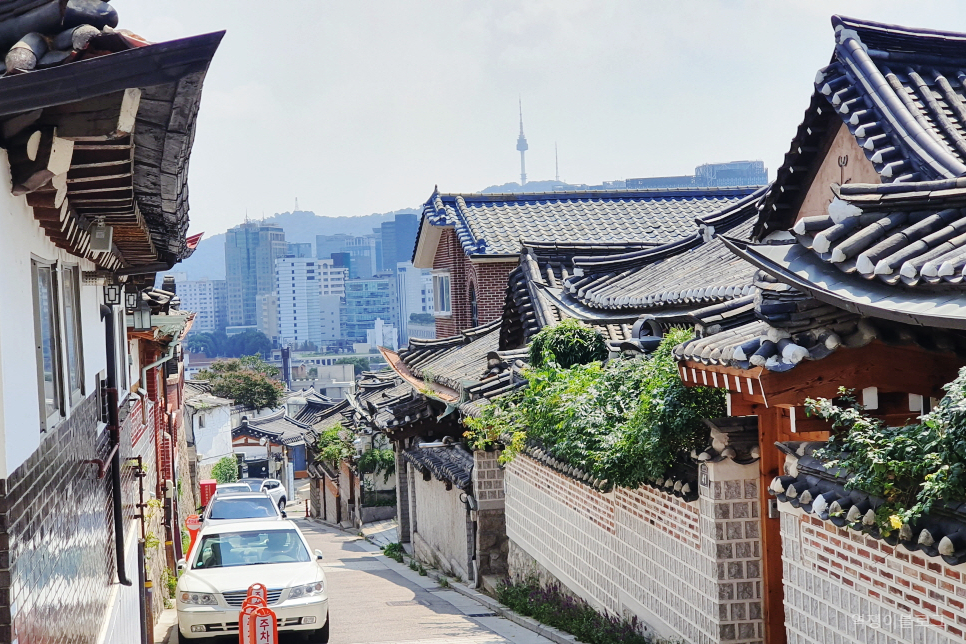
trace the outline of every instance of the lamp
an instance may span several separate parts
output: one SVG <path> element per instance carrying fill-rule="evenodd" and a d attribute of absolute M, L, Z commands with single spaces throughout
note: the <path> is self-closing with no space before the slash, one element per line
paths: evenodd
<path fill-rule="evenodd" d="M 137 308 L 139 299 L 139 293 L 136 291 L 129 291 L 125 293 L 125 306 L 128 311 L 132 311 Z"/>
<path fill-rule="evenodd" d="M 150 305 L 146 302 L 142 301 L 140 305 L 133 311 L 133 327 L 135 331 L 147 331 L 152 328 L 151 313 Z"/>
<path fill-rule="evenodd" d="M 114 306 L 121 304 L 121 286 L 114 284 L 108 284 L 103 287 L 103 294 L 105 305 Z"/>
<path fill-rule="evenodd" d="M 97 252 L 110 252 L 112 248 L 113 227 L 105 225 L 103 218 L 99 218 L 95 225 L 90 229 L 90 250 Z"/>

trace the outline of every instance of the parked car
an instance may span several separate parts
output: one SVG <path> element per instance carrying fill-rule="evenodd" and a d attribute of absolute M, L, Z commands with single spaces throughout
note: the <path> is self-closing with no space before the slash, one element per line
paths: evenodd
<path fill-rule="evenodd" d="M 270 496 L 263 492 L 231 492 L 217 495 L 209 502 L 202 517 L 203 525 L 256 520 L 261 521 L 274 519 L 279 520 L 286 518 L 285 512 L 281 511 Z"/>
<path fill-rule="evenodd" d="M 313 554 L 300 530 L 291 520 L 267 520 L 262 522 L 228 523 L 203 526 L 188 558 L 178 562 L 180 575 L 176 591 L 176 606 L 180 636 L 187 641 L 238 633 L 239 612 L 251 584 L 260 583 L 267 587 L 267 604 L 277 615 L 279 632 L 300 632 L 311 636 L 309 640 L 323 644 L 329 640 L 328 600 L 326 578 L 321 565 L 322 553 L 316 549 Z"/>
<path fill-rule="evenodd" d="M 242 478 L 237 483 L 243 483 L 249 486 L 250 490 L 254 492 L 261 491 L 268 493 L 274 499 L 280 510 L 284 510 L 288 499 L 286 490 L 283 484 L 277 479 Z"/>

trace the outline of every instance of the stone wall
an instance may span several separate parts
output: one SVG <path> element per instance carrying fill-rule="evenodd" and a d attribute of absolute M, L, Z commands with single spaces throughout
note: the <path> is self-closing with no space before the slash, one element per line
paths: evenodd
<path fill-rule="evenodd" d="M 786 625 L 789 644 L 887 642 L 891 644 L 950 644 L 963 641 L 966 630 L 966 566 L 949 566 L 940 558 L 929 557 L 920 552 L 910 552 L 845 528 L 839 528 L 814 516 L 809 516 L 785 503 L 780 503 Z"/>
<path fill-rule="evenodd" d="M 508 573 L 507 561 L 509 549 L 509 540 L 506 535 L 504 474 L 499 462 L 500 452 L 475 451 L 474 456 L 473 483 L 473 493 L 478 506 L 476 513 L 476 537 L 475 550 L 479 574 L 503 577 Z"/>
<path fill-rule="evenodd" d="M 510 543 L 509 571 L 517 579 L 536 573 L 544 581 L 555 579 L 568 591 L 611 614 L 637 617 L 647 624 L 650 633 L 701 644 L 763 641 L 760 528 L 757 463 L 743 466 L 728 460 L 705 466 L 698 502 L 688 502 L 648 487 L 601 492 L 521 455 L 506 467 L 506 525 Z"/>

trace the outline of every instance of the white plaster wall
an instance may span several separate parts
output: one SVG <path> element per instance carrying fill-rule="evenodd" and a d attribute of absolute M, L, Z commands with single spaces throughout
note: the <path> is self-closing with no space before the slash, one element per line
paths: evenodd
<path fill-rule="evenodd" d="M 231 432 L 231 414 L 228 406 L 219 406 L 203 412 L 197 412 L 193 417 L 196 452 L 201 458 L 201 464 L 212 464 L 225 456 L 230 456 L 233 452 Z M 199 427 L 199 418 L 203 415 L 205 419 L 205 428 Z"/>
<path fill-rule="evenodd" d="M 469 537 L 467 529 L 466 509 L 460 498 L 461 491 L 455 487 L 447 491 L 443 483 L 435 479 L 424 481 L 418 471 L 414 477 L 414 488 L 416 499 L 416 528 L 414 539 L 417 558 L 439 565 L 445 571 L 458 574 L 464 579 L 469 579 L 467 568 Z"/>
<path fill-rule="evenodd" d="M 6 152 L 0 149 L 0 254 L 4 277 L 0 282 L 0 418 L 1 449 L 0 478 L 6 478 L 41 445 L 39 395 L 37 381 L 37 360 L 35 348 L 31 267 L 31 255 L 47 260 L 76 264 L 84 271 L 95 270 L 94 263 L 76 257 L 58 248 L 46 237 L 26 203 L 25 197 L 14 197 L 10 192 L 11 181 Z M 86 393 L 94 391 L 97 373 L 106 367 L 103 325 L 98 313 L 102 297 L 100 286 L 81 284 L 81 309 Z"/>

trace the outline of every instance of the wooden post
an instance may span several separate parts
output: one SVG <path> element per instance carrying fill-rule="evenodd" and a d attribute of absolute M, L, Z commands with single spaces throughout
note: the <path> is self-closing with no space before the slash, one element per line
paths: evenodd
<path fill-rule="evenodd" d="M 779 474 L 783 461 L 781 453 L 774 445 L 775 441 L 788 440 L 787 430 L 783 425 L 783 409 L 775 407 L 767 408 L 759 406 L 757 410 L 759 420 L 760 476 L 759 487 L 763 576 L 762 597 L 766 644 L 786 644 L 787 640 L 785 625 L 782 554 L 782 548 L 780 532 L 780 519 L 769 517 L 769 503 L 772 499 L 767 492 L 769 484 Z"/>

